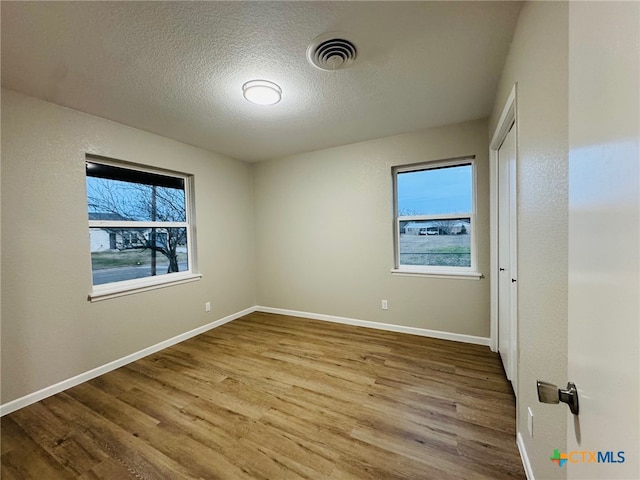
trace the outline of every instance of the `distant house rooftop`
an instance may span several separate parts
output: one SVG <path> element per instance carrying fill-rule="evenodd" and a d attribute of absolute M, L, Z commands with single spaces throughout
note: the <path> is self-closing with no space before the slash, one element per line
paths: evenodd
<path fill-rule="evenodd" d="M 116 213 L 107 213 L 93 212 L 89 212 L 89 220 L 118 221 L 126 221 L 127 219 Z"/>

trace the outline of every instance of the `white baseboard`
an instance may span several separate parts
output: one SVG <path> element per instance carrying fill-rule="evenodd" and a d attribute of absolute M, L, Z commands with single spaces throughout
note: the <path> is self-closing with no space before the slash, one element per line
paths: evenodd
<path fill-rule="evenodd" d="M 256 311 L 256 307 L 254 306 L 176 336 L 111 362 L 45 388 L 2 405 L 0 405 L 0 417 L 10 413 L 68 389 L 125 365 L 156 352 L 169 347 L 229 322 Z"/>
<path fill-rule="evenodd" d="M 176 336 L 106 364 L 52 385 L 7 403 L 0 406 L 0 417 L 32 404 L 135 361 L 149 355 L 193 337 L 256 311 L 286 315 L 383 330 L 481 345 L 490 346 L 490 338 L 480 337 L 404 326 L 374 322 L 343 317 L 260 306 L 254 306 Z"/>
<path fill-rule="evenodd" d="M 382 330 L 404 333 L 428 337 L 461 342 L 486 346 L 490 346 L 491 342 L 491 338 L 473 336 L 433 330 L 368 321 L 336 316 L 283 309 L 261 306 L 256 306 L 255 311 L 293 316 L 312 319 Z"/>
<path fill-rule="evenodd" d="M 529 458 L 527 454 L 525 444 L 524 446 L 524 441 L 520 432 L 517 433 L 516 441 L 520 454 L 523 465 L 527 479 L 528 480 L 535 480 Z"/>

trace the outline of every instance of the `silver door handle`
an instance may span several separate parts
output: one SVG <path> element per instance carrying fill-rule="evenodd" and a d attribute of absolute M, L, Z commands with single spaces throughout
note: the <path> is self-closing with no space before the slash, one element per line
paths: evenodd
<path fill-rule="evenodd" d="M 560 402 L 566 403 L 574 415 L 578 415 L 579 413 L 578 391 L 574 383 L 570 382 L 567 385 L 566 389 L 559 389 L 556 385 L 546 382 L 538 380 L 537 385 L 538 398 L 541 403 L 556 404 Z"/>

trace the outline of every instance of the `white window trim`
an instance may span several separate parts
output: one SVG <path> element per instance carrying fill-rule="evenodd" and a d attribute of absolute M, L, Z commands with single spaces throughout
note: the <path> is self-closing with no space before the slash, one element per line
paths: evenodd
<path fill-rule="evenodd" d="M 427 273 L 423 271 L 414 271 L 408 268 L 409 266 L 403 266 L 403 269 L 391 269 L 392 275 L 397 276 L 417 277 L 434 278 L 463 279 L 468 279 L 479 280 L 485 276 L 482 273 L 476 272 L 461 272 L 439 271 L 434 270 Z"/>
<path fill-rule="evenodd" d="M 397 166 L 392 168 L 393 185 L 394 215 L 393 227 L 394 231 L 394 266 L 391 270 L 391 275 L 404 276 L 461 279 L 471 279 L 478 280 L 485 277 L 477 268 L 476 209 L 477 211 L 476 192 L 477 177 L 475 155 L 469 156 L 431 162 L 424 162 L 408 165 Z M 451 167 L 468 164 L 472 166 L 472 200 L 471 212 L 451 214 L 398 216 L 398 205 L 397 174 L 446 167 Z M 470 218 L 470 267 L 423 266 L 417 265 L 400 265 L 400 221 L 451 219 L 458 219 L 461 218 Z"/>
<path fill-rule="evenodd" d="M 92 292 L 89 294 L 88 299 L 93 302 L 109 299 L 141 292 L 153 290 L 170 286 L 196 281 L 202 278 L 202 274 L 193 273 L 185 271 L 157 276 L 98 285 L 93 286 Z"/>
<path fill-rule="evenodd" d="M 189 222 L 167 222 L 159 221 L 155 222 L 151 221 L 116 221 L 94 220 L 89 220 L 89 226 L 92 228 L 120 228 L 124 229 L 143 228 L 169 228 L 173 227 L 184 228 L 189 228 Z"/>
<path fill-rule="evenodd" d="M 186 222 L 113 221 L 97 220 L 88 220 L 88 228 L 154 228 L 172 227 L 187 228 L 188 269 L 185 271 L 97 285 L 92 285 L 91 292 L 88 296 L 89 302 L 94 302 L 157 289 L 196 281 L 201 279 L 202 275 L 196 272 L 195 231 L 194 220 L 193 177 L 187 174 L 158 168 L 153 168 L 128 162 L 115 160 L 99 156 L 87 154 L 86 161 L 139 171 L 182 178 L 184 182 L 186 217 Z M 93 277 L 93 272 L 91 272 L 91 280 Z"/>

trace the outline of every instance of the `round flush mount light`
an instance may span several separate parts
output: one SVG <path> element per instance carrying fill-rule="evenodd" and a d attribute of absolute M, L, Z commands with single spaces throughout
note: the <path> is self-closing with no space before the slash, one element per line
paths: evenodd
<path fill-rule="evenodd" d="M 281 100 L 282 92 L 281 88 L 276 84 L 272 82 L 264 80 L 253 80 L 244 84 L 242 88 L 244 98 L 250 102 L 259 105 L 272 105 L 277 103 Z"/>

